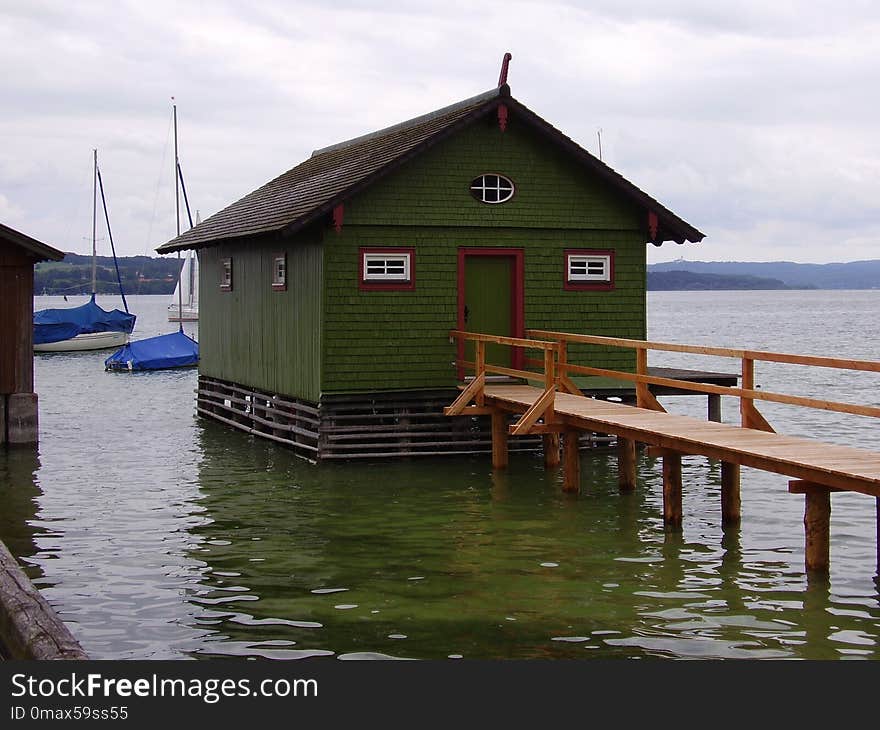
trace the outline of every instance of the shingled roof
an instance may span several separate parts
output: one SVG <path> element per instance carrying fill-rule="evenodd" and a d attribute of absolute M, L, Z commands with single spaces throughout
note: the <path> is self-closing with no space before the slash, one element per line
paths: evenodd
<path fill-rule="evenodd" d="M 475 121 L 495 111 L 500 104 L 506 105 L 512 118 L 525 122 L 555 143 L 646 212 L 656 215 L 657 229 L 650 242 L 660 245 L 664 240 L 699 242 L 705 235 L 677 216 L 512 97 L 508 85 L 504 85 L 490 91 L 436 111 L 361 137 L 315 151 L 310 158 L 249 194 L 157 249 L 162 254 L 212 245 L 231 239 L 278 232 L 292 233 L 314 221 L 328 215 L 334 207 L 399 167 L 408 160 Z"/>

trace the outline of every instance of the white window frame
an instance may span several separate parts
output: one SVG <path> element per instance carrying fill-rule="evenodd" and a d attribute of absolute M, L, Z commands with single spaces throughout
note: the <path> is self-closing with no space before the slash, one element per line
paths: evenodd
<path fill-rule="evenodd" d="M 233 280 L 233 261 L 232 257 L 225 257 L 221 259 L 221 268 L 220 289 L 224 291 L 228 291 L 232 290 Z"/>
<path fill-rule="evenodd" d="M 568 283 L 611 283 L 611 254 L 568 254 L 566 262 L 566 275 Z M 583 266 L 583 271 L 573 272 L 573 265 L 577 265 L 579 270 Z M 601 270 L 595 271 L 597 264 Z M 592 267 L 594 271 L 590 272 Z"/>
<path fill-rule="evenodd" d="M 505 203 L 512 199 L 516 191 L 516 187 L 513 181 L 504 175 L 497 173 L 483 173 L 472 180 L 469 189 L 474 197 L 479 201 L 486 204 L 493 205 Z M 498 200 L 486 200 L 486 190 L 496 190 Z M 489 176 L 497 178 L 496 186 L 487 186 L 486 179 Z M 501 181 L 505 181 L 511 187 L 501 187 Z M 502 192 L 507 193 L 506 197 L 501 198 Z"/>
<path fill-rule="evenodd" d="M 286 289 L 287 281 L 287 256 L 283 253 L 273 255 L 272 284 L 273 289 L 281 290 Z M 279 261 L 281 265 L 279 276 Z"/>
<path fill-rule="evenodd" d="M 411 281 L 411 263 L 412 255 L 408 252 L 383 253 L 373 252 L 364 252 L 363 257 L 363 279 L 364 283 L 375 282 L 392 282 L 405 283 Z M 389 262 L 402 261 L 402 271 L 389 271 Z M 382 271 L 374 270 L 381 264 Z M 374 271 L 369 271 L 372 264 Z M 395 265 L 395 269 L 400 268 Z"/>

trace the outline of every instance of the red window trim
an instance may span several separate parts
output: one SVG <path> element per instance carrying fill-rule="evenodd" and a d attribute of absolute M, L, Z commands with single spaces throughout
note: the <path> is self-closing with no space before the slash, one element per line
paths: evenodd
<path fill-rule="evenodd" d="M 615 289 L 615 251 L 612 249 L 565 249 L 563 259 L 563 289 L 571 291 L 582 291 L 586 290 L 599 291 L 606 291 Z M 573 282 L 568 280 L 568 257 L 571 255 L 602 256 L 609 256 L 609 282 Z"/>
<path fill-rule="evenodd" d="M 358 251 L 358 288 L 362 291 L 409 291 L 415 289 L 416 273 L 416 265 L 415 249 L 411 247 L 361 247 Z M 385 282 L 364 280 L 364 254 L 394 254 L 397 253 L 410 254 L 410 277 L 408 281 L 393 281 Z"/>
<path fill-rule="evenodd" d="M 511 321 L 514 337 L 525 338 L 524 283 L 524 249 L 508 248 L 474 248 L 460 247 L 458 251 L 457 294 L 457 329 L 465 332 L 467 328 L 464 319 L 465 295 L 465 261 L 467 256 L 504 256 L 513 258 L 512 281 Z M 517 369 L 525 369 L 525 354 L 523 348 L 512 348 L 512 368 Z M 465 360 L 465 342 L 459 338 L 457 346 L 457 360 Z M 459 380 L 463 380 L 465 376 L 464 369 L 460 367 L 457 370 Z"/>

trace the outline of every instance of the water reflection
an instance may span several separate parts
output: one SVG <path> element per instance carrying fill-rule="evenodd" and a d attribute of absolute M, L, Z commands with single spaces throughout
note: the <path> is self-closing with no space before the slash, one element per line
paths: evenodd
<path fill-rule="evenodd" d="M 0 535 L 0 539 L 19 560 L 24 570 L 32 581 L 39 581 L 43 574 L 38 565 L 28 561 L 38 550 L 35 541 L 35 536 L 43 531 L 34 524 L 38 506 L 37 501 L 41 493 L 37 483 L 36 473 L 40 467 L 40 461 L 36 450 L 31 448 L 0 448 Z"/>
<path fill-rule="evenodd" d="M 493 472 L 485 459 L 309 466 L 281 448 L 242 437 L 207 422 L 201 428 L 200 500 L 205 519 L 192 529 L 192 554 L 206 565 L 202 581 L 190 600 L 203 609 L 198 622 L 206 637 L 193 656 L 441 658 L 451 656 L 490 658 L 681 656 L 723 658 L 824 658 L 838 655 L 848 642 L 850 655 L 874 656 L 877 631 L 876 606 L 828 621 L 836 598 L 809 585 L 788 554 L 745 545 L 742 530 L 720 527 L 720 469 L 702 460 L 685 463 L 686 517 L 683 533 L 666 533 L 662 527 L 659 465 L 640 457 L 640 480 L 648 486 L 629 494 L 618 494 L 614 452 L 598 450 L 583 456 L 586 490 L 575 498 L 561 492 L 558 471 L 544 469 L 539 456 L 515 456 L 507 472 Z"/>
<path fill-rule="evenodd" d="M 808 582 L 803 570 L 803 500 L 787 493 L 785 478 L 743 469 L 743 524 L 737 529 L 720 527 L 720 470 L 717 463 L 694 457 L 682 459 L 684 521 L 680 534 L 663 531 L 660 461 L 639 455 L 637 491 L 619 495 L 614 452 L 594 448 L 582 455 L 583 492 L 576 496 L 562 494 L 559 470 L 545 470 L 540 455 L 513 454 L 507 472 L 493 472 L 488 457 L 310 466 L 279 446 L 259 441 L 194 415 L 195 373 L 154 373 L 138 377 L 103 373 L 102 355 L 39 358 L 35 366 L 41 402 L 41 441 L 38 461 L 31 451 L 0 453 L 0 534 L 25 563 L 89 654 L 97 658 L 251 657 L 324 660 L 367 658 L 703 657 L 878 658 L 879 621 L 875 503 L 862 495 L 833 496 L 831 576 L 825 583 Z M 154 328 L 165 330 L 165 298 L 159 298 Z M 705 399 L 694 399 L 702 416 Z"/>

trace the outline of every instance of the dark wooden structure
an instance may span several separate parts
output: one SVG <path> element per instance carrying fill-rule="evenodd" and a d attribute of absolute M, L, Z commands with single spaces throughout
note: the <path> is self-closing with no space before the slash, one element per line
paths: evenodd
<path fill-rule="evenodd" d="M 37 397 L 34 391 L 33 364 L 33 267 L 39 261 L 63 259 L 64 253 L 0 223 L 0 343 L 0 444 L 32 444 L 38 441 L 38 414 Z"/>
<path fill-rule="evenodd" d="M 761 361 L 879 373 L 880 362 L 611 338 L 532 329 L 526 334 L 535 339 L 503 338 L 487 334 L 452 331 L 453 338 L 474 343 L 474 360 L 458 363 L 473 370 L 475 376 L 445 412 L 447 416 L 489 415 L 493 424 L 493 467 L 506 468 L 509 437 L 540 434 L 545 438 L 546 464 L 559 463 L 559 441 L 550 438 L 562 434 L 563 490 L 579 492 L 578 434 L 585 431 L 615 434 L 618 441 L 620 490 L 629 491 L 636 486 L 635 444 L 645 444 L 663 460 L 663 518 L 668 530 L 680 530 L 682 519 L 682 454 L 702 455 L 722 462 L 721 514 L 724 525 L 736 525 L 740 520 L 740 466 L 745 466 L 790 476 L 789 492 L 805 495 L 805 561 L 807 573 L 827 574 L 829 564 L 831 492 L 850 491 L 875 497 L 880 537 L 880 452 L 778 434 L 757 409 L 754 401 L 767 401 L 880 418 L 880 407 L 831 401 L 759 390 L 755 384 L 755 363 Z M 649 349 L 738 358 L 742 363 L 742 388 L 672 379 L 650 373 L 646 362 Z M 741 426 L 668 414 L 651 391 L 653 387 L 739 397 Z M 637 373 L 620 372 L 574 363 L 569 358 L 568 345 L 575 342 L 630 348 L 636 352 Z M 586 396 L 572 380 L 574 374 L 616 378 L 636 384 L 635 406 Z M 539 373 L 488 364 L 484 355 L 489 344 L 541 350 L 544 356 Z M 486 381 L 490 374 L 519 378 L 520 384 L 494 385 Z M 540 382 L 540 387 L 521 383 L 528 380 Z M 878 565 L 880 569 L 880 543 L 878 539 Z"/>

